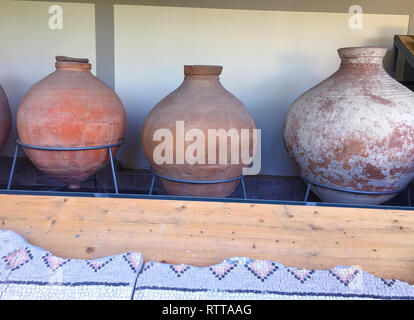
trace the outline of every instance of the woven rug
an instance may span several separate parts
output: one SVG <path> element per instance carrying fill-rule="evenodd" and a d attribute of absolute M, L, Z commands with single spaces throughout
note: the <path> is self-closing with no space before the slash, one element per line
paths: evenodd
<path fill-rule="evenodd" d="M 115 299 L 120 300 L 131 299 L 133 295 L 135 282 L 142 265 L 142 258 L 140 254 L 134 252 L 97 260 L 84 260 L 66 259 L 55 256 L 44 250 L 29 244 L 20 236 L 10 231 L 0 230 L 0 299 L 29 299 L 33 300 L 44 299 L 58 299 L 95 300 L 100 299 L 111 300 Z"/>
<path fill-rule="evenodd" d="M 394 279 L 384 279 L 378 278 L 356 267 L 335 267 L 327 271 L 299 269 L 286 267 L 279 263 L 270 261 L 254 260 L 247 258 L 231 258 L 217 265 L 205 268 L 200 268 L 184 265 L 169 265 L 151 262 L 145 264 L 137 282 L 134 299 L 236 299 L 263 300 L 274 299 L 283 300 L 310 299 L 314 300 L 369 299 L 414 299 L 414 287 Z"/>
<path fill-rule="evenodd" d="M 257 260 L 246 258 L 231 258 L 217 265 L 201 268 L 185 265 L 173 265 L 150 262 L 143 264 L 141 254 L 133 252 L 96 260 L 80 260 L 59 258 L 44 250 L 29 244 L 21 237 L 13 232 L 0 230 L 0 299 L 104 299 L 108 300 L 117 299 L 125 300 L 130 299 L 174 299 L 178 300 L 197 299 L 325 299 L 414 299 L 414 286 L 394 279 L 384 279 L 378 278 L 356 267 L 335 267 L 330 270 L 309 270 L 286 267 L 277 262 Z"/>

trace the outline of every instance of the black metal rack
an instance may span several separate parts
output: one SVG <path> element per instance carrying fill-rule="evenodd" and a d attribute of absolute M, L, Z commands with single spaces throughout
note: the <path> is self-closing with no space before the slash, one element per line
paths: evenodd
<path fill-rule="evenodd" d="M 60 148 L 54 147 L 43 147 L 28 145 L 17 140 L 16 148 L 6 189 L 0 190 L 0 194 L 19 194 L 73 196 L 90 197 L 114 197 L 144 199 L 157 199 L 174 200 L 197 201 L 233 202 L 262 203 L 292 205 L 321 206 L 344 207 L 387 209 L 397 209 L 412 210 L 411 201 L 410 184 L 405 188 L 398 190 L 382 192 L 372 192 L 347 189 L 324 184 L 301 177 L 307 185 L 303 201 L 274 200 L 247 198 L 245 179 L 244 175 L 228 179 L 204 181 L 195 181 L 172 178 L 157 173 L 151 169 L 152 176 L 151 183 L 148 189 L 150 191 L 146 194 L 126 193 L 120 193 L 117 178 L 117 174 L 115 166 L 115 158 L 112 152 L 111 148 L 118 147 L 124 144 L 124 140 L 115 144 L 87 147 Z M 13 176 L 15 172 L 16 163 L 18 152 L 20 147 L 38 150 L 55 151 L 80 151 L 102 149 L 107 149 L 110 156 L 110 163 L 114 187 L 114 192 L 109 192 L 105 190 L 102 192 L 63 191 L 51 190 L 46 191 L 24 190 L 11 190 Z M 202 197 L 179 196 L 167 195 L 154 195 L 154 188 L 157 178 L 180 183 L 201 184 L 212 184 L 230 182 L 239 180 L 242 188 L 243 197 L 232 198 Z M 309 201 L 310 194 L 312 186 L 316 186 L 338 191 L 360 194 L 371 195 L 380 195 L 395 194 L 407 192 L 407 202 L 406 206 L 368 205 L 331 203 Z M 94 175 L 95 185 L 95 190 L 97 184 L 96 177 Z"/>
<path fill-rule="evenodd" d="M 16 146 L 11 169 L 8 182 L 7 189 L 9 192 L 11 189 L 12 181 L 15 169 L 18 154 L 20 146 L 26 148 L 35 150 L 50 151 L 81 151 L 103 149 L 107 149 L 110 156 L 110 163 L 111 167 L 115 191 L 115 195 L 119 193 L 114 162 L 114 157 L 112 152 L 112 148 L 120 146 L 126 142 L 124 140 L 120 142 L 114 144 L 110 144 L 98 146 L 84 147 L 45 147 L 29 145 L 21 142 L 18 138 L 16 141 Z"/>

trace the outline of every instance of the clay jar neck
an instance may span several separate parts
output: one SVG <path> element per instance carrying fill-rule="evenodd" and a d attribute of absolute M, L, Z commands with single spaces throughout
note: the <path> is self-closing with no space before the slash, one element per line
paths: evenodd
<path fill-rule="evenodd" d="M 183 67 L 185 76 L 183 84 L 197 84 L 201 81 L 206 82 L 202 84 L 205 84 L 209 83 L 215 85 L 220 84 L 220 76 L 223 68 L 222 66 L 202 65 L 187 65 Z"/>
<path fill-rule="evenodd" d="M 57 56 L 59 57 L 56 57 L 56 62 L 55 66 L 57 71 L 80 71 L 87 72 L 89 73 L 91 69 L 91 64 L 90 64 L 88 59 L 78 58 L 73 58 L 61 56 Z"/>
<path fill-rule="evenodd" d="M 374 71 L 383 70 L 383 60 L 387 52 L 387 48 L 379 47 L 353 47 L 349 48 L 344 48 L 338 49 L 338 53 L 341 59 L 341 69 L 348 68 L 369 69 Z"/>

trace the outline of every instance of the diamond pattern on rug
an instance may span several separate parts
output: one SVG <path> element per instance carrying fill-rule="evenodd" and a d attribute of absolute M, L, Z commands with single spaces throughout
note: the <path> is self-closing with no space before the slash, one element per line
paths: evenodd
<path fill-rule="evenodd" d="M 352 267 L 335 267 L 329 270 L 330 275 L 331 274 L 343 284 L 347 286 L 353 281 L 359 272 L 359 270 Z"/>
<path fill-rule="evenodd" d="M 86 262 L 89 267 L 91 267 L 91 268 L 94 272 L 98 272 L 100 270 L 105 266 L 112 261 L 112 258 L 109 259 L 105 261 L 88 261 Z"/>
<path fill-rule="evenodd" d="M 261 260 L 253 260 L 245 264 L 245 267 L 256 277 L 263 282 L 278 269 L 278 268 L 275 263 L 269 261 Z"/>
<path fill-rule="evenodd" d="M 396 282 L 396 280 L 394 279 L 381 279 L 383 283 L 387 286 L 391 288 Z"/>
<path fill-rule="evenodd" d="M 302 269 L 287 269 L 289 273 L 293 275 L 296 279 L 302 283 L 306 282 L 306 280 L 311 279 L 311 275 L 315 272 L 314 270 Z"/>
<path fill-rule="evenodd" d="M 181 277 L 186 271 L 190 269 L 190 266 L 182 264 L 180 265 L 170 265 L 170 269 L 178 276 L 176 277 Z"/>
<path fill-rule="evenodd" d="M 230 271 L 234 269 L 237 265 L 237 263 L 226 261 L 225 261 L 220 264 L 210 267 L 209 268 L 209 269 L 219 281 L 220 280 L 224 279 L 226 275 L 230 273 Z"/>
<path fill-rule="evenodd" d="M 142 269 L 142 272 L 141 273 L 146 271 L 155 265 L 154 264 L 153 262 L 148 262 L 146 263 L 145 263 Z"/>
<path fill-rule="evenodd" d="M 134 273 L 137 272 L 138 268 L 140 265 L 141 259 L 141 255 L 135 252 L 131 252 L 133 253 L 128 253 L 124 255 L 123 256 L 124 259 L 128 264 L 131 269 Z"/>
<path fill-rule="evenodd" d="M 55 271 L 70 261 L 70 259 L 66 259 L 57 257 L 48 253 L 42 257 L 43 260 L 47 267 L 51 269 L 53 271 Z"/>
<path fill-rule="evenodd" d="M 6 264 L 12 268 L 11 270 L 13 271 L 18 269 L 28 262 L 33 259 L 31 252 L 28 248 L 23 248 L 25 249 L 19 249 L 14 251 L 3 257 L 2 258 Z"/>

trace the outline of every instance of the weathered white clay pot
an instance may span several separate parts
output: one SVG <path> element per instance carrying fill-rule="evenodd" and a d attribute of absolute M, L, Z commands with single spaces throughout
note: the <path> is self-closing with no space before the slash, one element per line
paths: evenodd
<path fill-rule="evenodd" d="M 389 76 L 383 68 L 383 59 L 388 49 L 377 47 L 345 48 L 338 50 L 342 62 L 339 70 L 327 79 L 305 93 L 293 103 L 289 111 L 284 126 L 284 141 L 289 154 L 297 164 L 303 177 L 326 185 L 355 190 L 377 192 L 395 191 L 404 188 L 414 177 L 414 93 Z M 343 192 L 315 186 L 311 189 L 323 201 L 346 203 L 381 204 L 396 195 L 365 195 Z"/>

